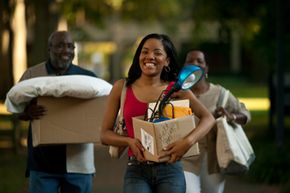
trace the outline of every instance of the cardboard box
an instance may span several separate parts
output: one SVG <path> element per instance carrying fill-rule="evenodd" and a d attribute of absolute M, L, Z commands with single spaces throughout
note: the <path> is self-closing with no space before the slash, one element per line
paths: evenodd
<path fill-rule="evenodd" d="M 32 121 L 32 130 L 33 146 L 52 144 L 63 144 L 86 143 L 100 143 L 100 136 L 99 136 L 107 97 L 106 96 L 102 97 L 98 97 L 93 99 L 83 99 L 67 97 L 58 98 L 52 97 L 40 97 L 37 99 L 37 103 L 44 106 L 47 110 L 47 114 L 40 119 Z"/>
<path fill-rule="evenodd" d="M 144 117 L 134 117 L 133 120 L 134 133 L 135 137 L 139 139 L 142 143 L 146 150 L 145 149 L 144 155 L 147 160 L 158 162 L 166 161 L 170 158 L 168 157 L 161 159 L 158 158 L 164 147 L 185 136 L 192 131 L 195 127 L 195 120 L 194 116 L 187 116 L 183 117 L 172 119 L 165 121 L 156 123 L 144 121 Z M 197 143 L 192 146 L 184 156 L 185 157 L 193 156 L 199 154 L 198 144 Z"/>

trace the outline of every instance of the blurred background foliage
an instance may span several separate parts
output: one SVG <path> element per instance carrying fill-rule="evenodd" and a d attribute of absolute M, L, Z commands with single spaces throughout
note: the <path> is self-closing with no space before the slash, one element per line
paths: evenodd
<path fill-rule="evenodd" d="M 125 58 L 132 53 L 131 49 L 137 39 L 151 32 L 166 33 L 175 41 L 182 64 L 185 54 L 190 48 L 200 48 L 206 51 L 212 74 L 233 74 L 243 76 L 256 83 L 265 83 L 270 74 L 275 70 L 277 42 L 277 14 L 283 13 L 281 22 L 284 31 L 283 40 L 285 50 L 289 50 L 290 32 L 290 24 L 286 18 L 286 11 L 290 8 L 289 1 L 280 0 L 283 5 L 278 10 L 276 1 L 270 0 L 260 1 L 238 0 L 234 1 L 228 0 L 156 0 L 152 2 L 144 0 L 54 0 L 9 0 L 1 2 L 0 11 L 1 15 L 0 40 L 1 45 L 0 54 L 2 60 L 1 71 L 7 75 L 0 77 L 1 83 L 0 97 L 3 101 L 5 94 L 17 79 L 12 71 L 18 66 L 13 65 L 13 48 L 14 40 L 13 19 L 16 4 L 23 3 L 25 7 L 25 23 L 27 30 L 26 49 L 27 62 L 21 65 L 21 61 L 17 61 L 18 65 L 32 66 L 46 58 L 46 44 L 48 35 L 59 27 L 60 22 L 65 21 L 67 27 L 74 35 L 77 42 L 95 41 L 111 41 L 117 45 L 117 49 L 109 55 L 107 80 L 112 81 L 122 76 L 121 72 L 126 71 L 124 66 L 129 65 Z M 4 39 L 4 34 L 8 32 L 9 40 Z M 289 64 L 289 59 L 285 57 L 285 64 Z M 289 71 L 289 65 L 285 65 L 285 71 Z M 3 44 L 8 51 L 4 51 Z"/>

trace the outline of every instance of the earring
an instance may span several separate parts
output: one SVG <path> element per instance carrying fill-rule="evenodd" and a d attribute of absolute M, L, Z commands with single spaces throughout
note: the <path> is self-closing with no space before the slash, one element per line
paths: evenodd
<path fill-rule="evenodd" d="M 205 76 L 206 80 L 208 77 L 208 73 L 206 73 Z"/>
<path fill-rule="evenodd" d="M 169 66 L 165 66 L 164 68 L 165 72 L 169 73 L 171 69 L 170 68 Z"/>

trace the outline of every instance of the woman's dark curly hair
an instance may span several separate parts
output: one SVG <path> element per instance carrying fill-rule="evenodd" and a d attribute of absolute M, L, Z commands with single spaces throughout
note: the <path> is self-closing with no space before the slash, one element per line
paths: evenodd
<path fill-rule="evenodd" d="M 170 70 L 171 71 L 167 72 L 163 69 L 161 73 L 161 80 L 168 81 L 176 81 L 180 66 L 179 64 L 178 66 L 177 54 L 176 50 L 172 42 L 168 36 L 163 34 L 159 34 L 154 33 L 150 34 L 149 34 L 143 38 L 138 47 L 135 53 L 132 64 L 129 70 L 128 75 L 127 82 L 127 86 L 132 84 L 133 83 L 140 77 L 142 72 L 139 63 L 139 59 L 141 52 L 142 49 L 145 43 L 148 39 L 155 39 L 160 40 L 168 57 L 169 57 L 169 66 Z"/>

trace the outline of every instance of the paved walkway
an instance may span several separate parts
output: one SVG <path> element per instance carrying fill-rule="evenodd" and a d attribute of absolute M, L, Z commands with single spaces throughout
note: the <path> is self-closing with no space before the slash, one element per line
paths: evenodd
<path fill-rule="evenodd" d="M 126 159 L 125 157 L 119 160 L 115 160 L 110 158 L 108 152 L 108 147 L 96 147 L 95 154 L 96 175 L 94 179 L 94 189 L 93 193 L 122 193 L 122 185 L 123 175 L 125 170 L 126 164 Z M 228 177 L 225 188 L 225 193 L 279 193 L 279 189 L 276 187 L 267 185 L 259 184 L 253 184 L 246 182 L 242 180 L 238 177 Z"/>
<path fill-rule="evenodd" d="M 241 179 L 237 177 L 229 177 L 226 182 L 225 189 L 224 193 L 278 193 L 280 192 L 278 187 L 274 186 L 270 186 L 266 184 L 252 184 L 248 182 L 246 182 Z"/>

